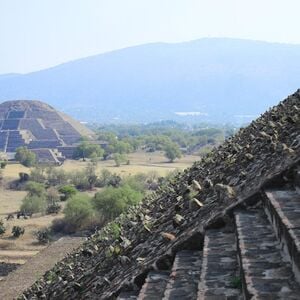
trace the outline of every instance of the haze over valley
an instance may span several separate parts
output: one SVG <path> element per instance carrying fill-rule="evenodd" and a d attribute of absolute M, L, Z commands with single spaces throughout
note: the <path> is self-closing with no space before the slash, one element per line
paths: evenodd
<path fill-rule="evenodd" d="M 163 43 L 155 43 L 132 47 L 73 61 L 48 69 L 23 75 L 9 74 L 0 76 L 0 100 L 19 99 L 40 99 L 82 121 L 102 123 L 119 122 L 150 122 L 164 120 L 175 120 L 183 122 L 206 122 L 217 123 L 221 122 L 241 124 L 247 123 L 258 116 L 263 111 L 276 104 L 299 87 L 300 69 L 300 45 L 294 45 L 225 38 L 207 38 L 188 42 L 171 44 Z"/>

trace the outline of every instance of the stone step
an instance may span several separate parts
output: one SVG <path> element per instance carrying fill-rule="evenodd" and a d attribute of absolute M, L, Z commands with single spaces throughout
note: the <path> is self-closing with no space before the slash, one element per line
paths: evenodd
<path fill-rule="evenodd" d="M 235 234 L 234 232 L 228 232 L 217 229 L 211 229 L 206 231 L 205 235 L 203 253 L 201 275 L 198 290 L 198 300 L 207 299 L 238 299 L 241 293 L 240 290 L 240 283 L 237 258 L 237 250 Z"/>
<path fill-rule="evenodd" d="M 300 292 L 300 288 L 294 277 L 291 264 L 283 259 L 280 244 L 276 237 L 272 227 L 268 221 L 267 217 L 262 209 L 242 211 L 235 212 L 235 218 L 238 241 L 238 249 L 240 260 L 243 288 L 243 292 L 245 299 L 299 299 Z"/>
<path fill-rule="evenodd" d="M 178 299 L 183 300 L 187 299 L 188 300 L 197 299 L 198 284 L 199 284 L 201 270 L 202 258 L 202 252 L 200 251 L 183 250 L 178 252 L 175 257 L 171 273 L 164 295 L 163 300 L 174 300 Z M 156 299 L 160 299 L 158 296 Z"/>
<path fill-rule="evenodd" d="M 293 270 L 299 283 L 300 283 L 300 194 L 293 190 L 281 189 L 283 190 L 269 190 L 265 191 L 264 204 L 265 210 L 273 226 L 277 236 L 281 243 L 292 264 Z"/>
<path fill-rule="evenodd" d="M 169 279 L 170 272 L 168 271 L 150 271 L 142 288 L 137 299 L 142 300 L 153 300 L 162 299 Z M 126 299 L 130 299 L 132 298 L 128 298 Z"/>

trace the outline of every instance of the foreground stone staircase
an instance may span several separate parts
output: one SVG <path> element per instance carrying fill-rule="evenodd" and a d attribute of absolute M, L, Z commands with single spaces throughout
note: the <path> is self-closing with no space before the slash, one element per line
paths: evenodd
<path fill-rule="evenodd" d="M 150 270 L 141 289 L 121 292 L 118 298 L 123 300 L 136 299 L 142 300 L 169 299 L 200 299 L 214 300 L 231 299 L 300 299 L 300 199 L 299 186 L 297 181 L 273 186 L 262 190 L 252 198 L 248 205 L 240 203 L 227 214 L 225 225 L 215 224 L 205 230 L 204 239 L 198 249 L 183 249 L 178 251 L 174 258 L 172 269 Z"/>

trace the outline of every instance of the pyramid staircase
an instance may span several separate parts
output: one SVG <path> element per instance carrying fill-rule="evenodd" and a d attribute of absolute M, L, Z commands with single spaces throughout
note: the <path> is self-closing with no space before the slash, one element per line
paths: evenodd
<path fill-rule="evenodd" d="M 216 222 L 205 229 L 201 242 L 197 249 L 188 247 L 180 250 L 176 253 L 171 267 L 154 268 L 148 272 L 141 287 L 136 289 L 122 291 L 117 298 L 123 300 L 136 299 L 140 300 L 177 299 L 201 299 L 213 300 L 232 299 L 300 299 L 300 172 L 297 168 L 293 175 L 293 181 L 277 184 L 271 184 L 244 202 L 234 206 L 227 211 L 225 223 Z"/>

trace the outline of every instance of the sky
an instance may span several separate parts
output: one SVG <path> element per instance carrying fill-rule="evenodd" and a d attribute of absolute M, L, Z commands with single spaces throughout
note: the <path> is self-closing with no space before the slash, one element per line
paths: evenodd
<path fill-rule="evenodd" d="M 295 43 L 300 44 L 300 0 L 294 0 L 0 0 L 0 74 L 11 73 L 27 73 L 47 68 L 68 61 L 135 45 L 156 42 L 179 42 L 209 37 L 229 37 L 285 43 Z"/>

